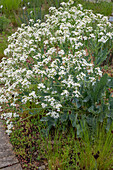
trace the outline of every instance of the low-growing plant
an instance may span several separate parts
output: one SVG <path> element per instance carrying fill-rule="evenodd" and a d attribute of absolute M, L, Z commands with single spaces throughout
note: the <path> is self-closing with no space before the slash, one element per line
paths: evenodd
<path fill-rule="evenodd" d="M 6 37 L 5 32 L 2 32 L 2 35 L 0 37 L 0 63 L 1 61 L 4 56 L 4 49 L 6 49 L 8 44 L 7 41 L 7 35 Z"/>
<path fill-rule="evenodd" d="M 27 25 L 31 23 L 28 21 L 33 20 L 35 23 L 38 19 L 42 19 L 42 16 L 44 19 L 44 13 L 42 13 L 41 7 L 36 7 L 38 8 L 32 8 L 24 9 L 21 11 L 20 12 L 19 17 L 21 21 L 21 23 L 25 23 Z"/>
<path fill-rule="evenodd" d="M 100 14 L 95 14 L 90 10 L 83 9 L 82 5 L 79 4 L 77 7 L 73 6 L 73 1 L 70 0 L 68 3 L 62 2 L 60 8 L 50 7 L 49 10 L 50 14 L 45 16 L 45 23 L 38 20 L 36 24 L 32 19 L 27 27 L 24 23 L 14 34 L 8 38 L 9 44 L 8 48 L 3 52 L 10 58 L 6 59 L 4 57 L 1 63 L 1 82 L 5 84 L 0 93 L 1 93 L 0 99 L 1 103 L 8 103 L 10 108 L 18 106 L 17 105 L 20 101 L 23 109 L 27 102 L 34 103 L 34 107 L 26 108 L 30 114 L 39 114 L 42 109 L 46 116 L 40 120 L 48 122 L 48 131 L 59 122 L 63 125 L 68 125 L 70 121 L 73 127 L 75 127 L 77 131 L 77 136 L 81 136 L 82 129 L 80 125 L 80 120 L 85 121 L 94 131 L 97 122 L 102 122 L 107 119 L 108 122 L 107 127 L 111 124 L 113 116 L 112 103 L 112 97 L 109 92 L 109 83 L 112 81 L 105 75 L 103 75 L 101 69 L 96 65 L 99 65 L 105 60 L 108 53 L 110 53 L 110 46 L 112 42 L 113 35 L 111 31 L 113 26 L 108 22 L 108 18 Z"/>
<path fill-rule="evenodd" d="M 21 0 L 1 0 L 0 3 L 0 5 L 3 5 L 3 10 L 2 8 L 3 13 L 5 13 L 7 15 L 13 11 L 16 10 L 14 11 L 18 10 L 20 3 L 21 5 Z"/>
<path fill-rule="evenodd" d="M 110 16 L 112 13 L 112 2 L 102 1 L 94 2 L 81 0 L 78 0 L 74 1 L 74 3 L 75 7 L 78 4 L 82 4 L 84 8 L 91 10 L 93 10 L 94 13 L 100 13 L 106 16 Z M 65 1 L 61 0 L 31 0 L 33 1 L 29 0 L 23 0 L 22 2 L 24 6 L 26 5 L 31 8 L 42 6 L 46 6 L 45 5 L 49 7 L 52 6 L 54 6 L 58 8 L 59 7 L 61 2 L 68 2 L 68 0 L 63 0 Z"/>
<path fill-rule="evenodd" d="M 29 24 L 29 20 L 32 19 L 36 22 L 37 19 L 41 19 L 44 20 L 44 15 L 49 13 L 49 10 L 48 10 L 50 6 L 55 6 L 57 8 L 59 7 L 61 2 L 62 2 L 64 1 L 62 0 L 45 0 L 47 1 L 43 0 L 36 0 L 30 1 L 26 0 L 28 1 L 23 1 L 22 4 L 22 8 L 24 9 L 22 13 L 21 9 L 19 13 L 21 21 L 25 23 L 25 24 Z M 76 0 L 78 1 L 74 1 L 74 6 L 75 6 L 80 3 L 82 4 L 84 8 L 91 10 L 93 10 L 94 13 L 100 13 L 108 16 L 111 15 L 112 11 L 112 3 L 104 2 L 101 1 L 97 3 L 93 2 L 89 2 L 82 0 Z M 68 2 L 68 0 L 66 0 L 63 2 Z"/>
<path fill-rule="evenodd" d="M 9 19 L 4 16 L 6 15 L 2 15 L 1 17 L 0 15 L 0 32 L 4 31 L 8 28 L 10 21 Z"/>
<path fill-rule="evenodd" d="M 81 0 L 78 2 L 82 4 L 84 8 L 86 8 L 90 10 L 93 10 L 94 13 L 98 13 L 102 14 L 106 16 L 110 16 L 112 13 L 112 7 L 113 3 L 111 2 L 109 2 L 101 0 L 97 2 L 93 2 L 89 1 L 91 2 L 85 1 L 82 0 L 81 2 Z M 76 4 L 76 1 L 75 2 Z"/>
<path fill-rule="evenodd" d="M 94 139 L 92 141 L 92 136 L 90 136 L 90 132 L 89 128 L 85 127 L 83 132 L 83 136 L 80 143 L 79 141 L 78 143 L 78 147 L 80 151 L 79 152 L 79 164 L 82 169 L 85 167 L 85 169 L 109 169 L 111 168 L 113 164 L 112 165 L 113 157 L 113 135 L 112 131 L 113 127 L 113 122 L 107 134 L 106 133 L 105 126 L 106 128 L 106 123 L 104 122 L 105 123 L 97 126 L 96 131 L 97 132 Z"/>
<path fill-rule="evenodd" d="M 22 161 L 22 167 L 25 168 L 31 168 L 29 169 L 37 168 L 42 165 L 45 165 L 46 168 L 52 170 L 58 169 L 62 170 L 69 169 L 69 170 L 74 169 L 87 169 L 85 170 L 92 169 L 110 169 L 112 168 L 113 156 L 113 123 L 111 126 L 108 132 L 107 134 L 105 128 L 106 127 L 106 123 L 99 125 L 96 127 L 96 131 L 95 138 L 92 138 L 92 136 L 90 136 L 90 129 L 86 126 L 85 126 L 83 131 L 82 132 L 82 137 L 80 138 L 76 138 L 76 133 L 75 129 L 71 127 L 68 130 L 64 128 L 63 130 L 59 129 L 59 125 L 58 125 L 56 130 L 52 129 L 51 133 L 46 137 L 42 131 L 43 125 L 37 117 L 28 120 L 22 121 L 16 124 L 15 125 L 12 133 L 10 136 L 11 141 L 15 149 L 15 151 L 18 156 Z M 80 126 L 83 126 L 82 122 Z"/>

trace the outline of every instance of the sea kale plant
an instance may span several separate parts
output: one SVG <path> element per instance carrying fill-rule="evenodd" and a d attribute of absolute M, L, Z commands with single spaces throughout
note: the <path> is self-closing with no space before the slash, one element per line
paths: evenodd
<path fill-rule="evenodd" d="M 23 110 L 24 108 L 29 111 L 30 115 L 35 113 L 40 114 L 43 109 L 46 116 L 40 120 L 48 122 L 48 129 L 54 126 L 58 123 L 67 125 L 70 122 L 77 130 L 77 135 L 79 136 L 81 131 L 80 120 L 86 123 L 93 128 L 94 130 L 97 122 L 102 122 L 106 119 L 109 125 L 113 118 L 112 98 L 108 90 L 111 79 L 108 79 L 108 75 L 104 75 L 98 65 L 104 61 L 108 53 L 110 53 L 113 36 L 112 30 L 112 26 L 107 17 L 99 14 L 95 14 L 90 10 L 83 9 L 80 3 L 77 7 L 73 6 L 73 1 L 71 0 L 68 3 L 62 2 L 60 7 L 57 10 L 54 6 L 49 8 L 49 14 L 45 16 L 45 23 L 39 20 L 35 23 L 31 18 L 29 25 L 22 24 L 18 30 L 8 38 L 9 46 L 4 52 L 7 57 L 2 59 L 0 64 L 1 70 L 1 83 L 5 85 L 0 89 L 0 100 L 1 104 L 7 103 L 10 108 L 15 110 L 19 103 L 19 109 Z M 30 103 L 33 107 L 28 107 Z"/>

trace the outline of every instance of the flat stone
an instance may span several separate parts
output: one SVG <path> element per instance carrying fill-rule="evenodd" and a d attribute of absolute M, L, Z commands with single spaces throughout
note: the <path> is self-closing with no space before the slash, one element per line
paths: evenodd
<path fill-rule="evenodd" d="M 5 134 L 5 129 L 1 120 L 0 121 L 0 169 L 4 169 L 4 170 L 6 169 L 7 170 L 6 167 L 11 166 L 15 164 L 17 164 L 14 166 L 22 167 L 18 164 L 19 162 L 14 153 L 13 148 L 10 142 L 9 143 L 9 139 L 8 135 Z M 15 168 L 15 170 L 21 170 L 16 168 Z M 13 170 L 12 167 L 11 170 Z M 9 168 L 8 170 L 10 170 Z"/>
<path fill-rule="evenodd" d="M 4 168 L 0 169 L 2 170 L 22 170 L 21 166 L 19 165 L 21 164 L 17 164 Z"/>
<path fill-rule="evenodd" d="M 0 168 L 1 168 L 12 165 L 19 162 L 18 161 L 15 157 L 16 156 L 11 156 L 7 155 L 9 156 L 3 158 L 3 156 L 0 160 Z"/>

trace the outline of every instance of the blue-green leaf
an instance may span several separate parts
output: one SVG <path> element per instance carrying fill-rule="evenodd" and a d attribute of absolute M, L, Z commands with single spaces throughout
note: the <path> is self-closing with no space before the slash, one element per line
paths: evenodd
<path fill-rule="evenodd" d="M 60 118 L 61 120 L 61 122 L 63 122 L 67 121 L 68 117 L 68 113 L 66 112 L 63 113 L 65 114 L 62 114 Z"/>
<path fill-rule="evenodd" d="M 46 121 L 48 121 L 48 117 L 44 117 L 40 119 L 40 121 L 44 122 L 43 121 L 45 122 Z"/>

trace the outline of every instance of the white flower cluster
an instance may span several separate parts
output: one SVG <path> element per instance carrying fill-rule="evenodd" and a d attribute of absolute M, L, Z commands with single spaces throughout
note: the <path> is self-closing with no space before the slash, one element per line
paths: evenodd
<path fill-rule="evenodd" d="M 85 81 L 84 88 L 90 83 L 94 85 L 97 79 L 102 76 L 101 68 L 95 68 L 93 64 L 92 64 L 85 60 L 86 54 L 86 48 L 85 43 L 87 46 L 90 41 L 95 44 L 96 42 L 102 44 L 112 40 L 113 34 L 111 31 L 111 25 L 108 21 L 108 18 L 104 16 L 99 14 L 95 14 L 90 10 L 84 10 L 80 4 L 76 7 L 72 5 L 73 1 L 71 0 L 67 3 L 61 3 L 61 7 L 57 9 L 54 6 L 49 9 L 50 14 L 45 16 L 45 22 L 41 22 L 39 19 L 33 26 L 27 26 L 24 24 L 13 34 L 8 38 L 9 43 L 8 47 L 3 53 L 9 57 L 7 58 L 3 58 L 0 64 L 1 72 L 1 82 L 6 85 L 0 89 L 0 102 L 2 103 L 11 102 L 11 106 L 16 106 L 16 102 L 21 98 L 21 102 L 24 104 L 28 101 L 32 101 L 36 104 L 41 103 L 42 108 L 46 108 L 48 111 L 47 115 L 49 115 L 57 119 L 64 106 L 70 107 L 70 105 L 72 102 L 73 98 L 77 98 L 82 97 L 79 90 L 81 82 Z"/>
<path fill-rule="evenodd" d="M 0 105 L 0 113 L 2 111 L 2 107 Z"/>
<path fill-rule="evenodd" d="M 7 128 L 6 132 L 9 136 L 12 132 L 11 128 L 12 130 L 13 127 L 13 121 L 12 123 L 11 118 L 19 117 L 19 115 L 15 113 L 9 112 L 11 113 L 4 113 L 1 115 L 1 119 L 5 119 L 6 120 L 6 124 Z"/>

